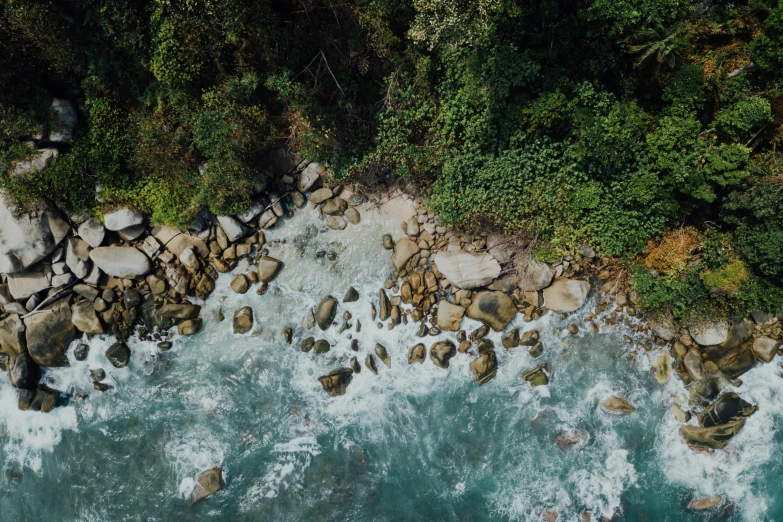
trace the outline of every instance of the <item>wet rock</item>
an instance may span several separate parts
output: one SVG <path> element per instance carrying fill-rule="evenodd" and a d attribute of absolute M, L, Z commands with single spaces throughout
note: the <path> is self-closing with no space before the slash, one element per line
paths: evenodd
<path fill-rule="evenodd" d="M 292 344 L 293 340 L 293 329 L 289 327 L 287 327 L 283 329 L 283 334 L 284 340 L 288 345 Z"/>
<path fill-rule="evenodd" d="M 113 344 L 108 348 L 105 354 L 110 363 L 116 368 L 122 368 L 128 365 L 132 353 L 126 343 L 120 341 Z"/>
<path fill-rule="evenodd" d="M 17 356 L 11 357 L 7 363 L 8 367 L 7 371 L 11 384 L 15 387 L 23 389 L 35 389 L 41 377 L 41 372 L 39 367 L 33 360 L 28 353 L 22 353 Z"/>
<path fill-rule="evenodd" d="M 376 343 L 375 348 L 375 353 L 382 361 L 387 368 L 391 368 L 391 358 L 387 350 L 382 344 Z"/>
<path fill-rule="evenodd" d="M 237 310 L 234 315 L 232 324 L 234 333 L 237 334 L 244 334 L 252 330 L 254 323 L 254 318 L 252 308 L 248 306 L 246 306 Z"/>
<path fill-rule="evenodd" d="M 704 497 L 695 499 L 691 501 L 688 505 L 688 509 L 696 511 L 702 511 L 710 509 L 718 505 L 722 502 L 722 497 L 718 495 L 711 497 Z"/>
<path fill-rule="evenodd" d="M 467 252 L 446 250 L 435 255 L 434 262 L 440 271 L 452 285 L 465 289 L 472 289 L 488 285 L 500 275 L 500 264 L 490 254 L 486 253 L 476 255 Z"/>
<path fill-rule="evenodd" d="M 191 505 L 223 489 L 225 485 L 222 474 L 222 469 L 219 467 L 215 467 L 202 472 L 196 478 L 196 484 L 193 491 L 190 496 L 189 503 Z"/>
<path fill-rule="evenodd" d="M 524 374 L 523 373 L 522 379 L 527 382 L 533 387 L 535 387 L 549 384 L 549 379 L 545 370 L 548 367 L 544 364 L 543 364 Z"/>
<path fill-rule="evenodd" d="M 236 293 L 243 294 L 247 292 L 249 288 L 249 283 L 247 277 L 243 274 L 239 274 L 234 278 L 230 284 L 231 289 Z"/>
<path fill-rule="evenodd" d="M 379 289 L 379 313 L 378 317 L 380 321 L 385 321 L 390 317 L 391 311 L 391 306 L 390 302 L 386 293 L 383 289 Z"/>
<path fill-rule="evenodd" d="M 707 407 L 702 413 L 698 415 L 698 421 L 700 426 L 708 428 L 719 425 L 724 424 L 748 417 L 757 411 L 758 407 L 749 403 L 741 398 L 735 392 L 731 392 L 723 395 Z"/>
<path fill-rule="evenodd" d="M 443 368 L 448 368 L 450 359 L 456 354 L 456 347 L 453 342 L 447 340 L 434 343 L 430 348 L 430 358 L 436 366 Z"/>
<path fill-rule="evenodd" d="M 536 342 L 535 344 L 528 349 L 529 354 L 531 357 L 536 358 L 543 354 L 543 346 L 541 342 Z"/>
<path fill-rule="evenodd" d="M 359 343 L 357 339 L 352 339 L 350 345 L 350 349 L 353 351 L 359 351 Z"/>
<path fill-rule="evenodd" d="M 365 360 L 365 365 L 372 373 L 376 375 L 378 374 L 377 367 L 375 360 L 375 359 L 372 354 L 368 354 Z"/>
<path fill-rule="evenodd" d="M 300 350 L 303 352 L 309 352 L 313 347 L 315 343 L 315 338 L 311 336 L 304 339 L 300 342 Z"/>
<path fill-rule="evenodd" d="M 159 313 L 163 318 L 180 320 L 196 318 L 202 309 L 199 305 L 185 304 L 166 304 L 159 309 Z"/>
<path fill-rule="evenodd" d="M 487 338 L 483 338 L 478 341 L 477 346 L 478 353 L 483 355 L 492 351 L 494 351 L 494 342 Z"/>
<path fill-rule="evenodd" d="M 391 235 L 389 234 L 384 234 L 382 238 L 382 246 L 387 250 L 392 250 L 394 247 L 394 242 Z"/>
<path fill-rule="evenodd" d="M 729 379 L 734 379 L 742 375 L 754 367 L 757 362 L 754 354 L 752 348 L 753 341 L 749 341 L 727 351 L 721 358 L 716 361 L 719 368 Z"/>
<path fill-rule="evenodd" d="M 424 362 L 426 355 L 426 349 L 424 344 L 419 343 L 410 348 L 408 352 L 408 363 L 412 364 L 416 363 L 421 364 Z"/>
<path fill-rule="evenodd" d="M 653 369 L 656 381 L 661 385 L 665 384 L 671 379 L 672 368 L 668 354 L 662 353 L 654 358 L 651 364 Z"/>
<path fill-rule="evenodd" d="M 699 381 L 705 378 L 704 366 L 700 356 L 697 350 L 692 347 L 686 354 L 683 360 L 683 364 L 689 377 L 690 377 L 692 381 Z"/>
<path fill-rule="evenodd" d="M 317 306 L 315 312 L 315 319 L 317 324 L 322 331 L 328 329 L 332 324 L 336 315 L 338 300 L 330 295 L 324 298 Z"/>
<path fill-rule="evenodd" d="M 471 303 L 467 310 L 468 317 L 481 321 L 497 331 L 502 331 L 514 317 L 517 312 L 513 302 L 509 296 L 500 292 L 486 291 L 482 291 L 474 295 Z"/>
<path fill-rule="evenodd" d="M 555 440 L 555 441 L 559 448 L 565 451 L 570 449 L 576 446 L 580 443 L 582 439 L 581 434 L 577 431 L 567 431 L 560 434 Z"/>
<path fill-rule="evenodd" d="M 331 346 L 325 339 L 320 339 L 314 342 L 314 352 L 318 354 L 326 353 L 330 351 Z"/>
<path fill-rule="evenodd" d="M 349 361 L 349 365 L 354 374 L 357 374 L 361 372 L 361 367 L 356 356 L 352 356 Z"/>
<path fill-rule="evenodd" d="M 89 352 L 89 345 L 83 343 L 76 346 L 74 350 L 74 358 L 78 361 L 83 361 L 87 359 Z"/>
<path fill-rule="evenodd" d="M 544 300 L 548 309 L 557 312 L 573 312 L 580 308 L 584 303 L 590 291 L 590 284 L 586 281 L 566 279 L 560 279 L 544 290 Z"/>
<path fill-rule="evenodd" d="M 319 377 L 318 379 L 324 389 L 327 393 L 329 397 L 334 397 L 344 395 L 353 377 L 354 371 L 350 368 L 339 368 L 324 376 Z"/>
<path fill-rule="evenodd" d="M 173 346 L 173 343 L 169 341 L 163 341 L 157 343 L 157 348 L 162 351 L 166 351 L 170 350 Z"/>
<path fill-rule="evenodd" d="M 83 300 L 71 306 L 72 323 L 76 329 L 83 333 L 92 334 L 99 334 L 104 333 L 104 329 L 98 317 L 94 308 L 93 302 L 87 300 Z"/>
<path fill-rule="evenodd" d="M 199 332 L 203 324 L 203 320 L 200 318 L 192 318 L 179 323 L 178 327 L 178 331 L 179 335 L 193 335 Z"/>
<path fill-rule="evenodd" d="M 485 324 L 471 332 L 470 336 L 470 340 L 475 342 L 485 337 L 489 332 L 489 326 Z"/>
<path fill-rule="evenodd" d="M 64 298 L 45 308 L 52 311 L 32 315 L 25 318 L 27 349 L 33 360 L 40 366 L 68 366 L 68 361 L 65 353 L 69 345 L 76 337 L 76 330 L 73 325 L 70 304 L 70 298 Z"/>
<path fill-rule="evenodd" d="M 606 412 L 618 415 L 624 415 L 636 411 L 636 408 L 629 403 L 623 398 L 615 396 L 611 396 L 602 402 L 602 406 Z"/>
<path fill-rule="evenodd" d="M 470 365 L 473 375 L 479 386 L 482 385 L 495 377 L 497 372 L 497 361 L 494 351 L 489 351 L 471 362 Z"/>
<path fill-rule="evenodd" d="M 472 345 L 471 341 L 467 340 L 464 340 L 459 343 L 458 349 L 458 353 L 466 353 L 470 349 Z"/>
<path fill-rule="evenodd" d="M 405 267 L 406 263 L 416 254 L 419 253 L 420 249 L 416 243 L 407 238 L 403 238 L 398 241 L 394 247 L 394 251 L 392 255 L 392 263 L 396 270 L 400 270 Z"/>
<path fill-rule="evenodd" d="M 508 350 L 514 349 L 520 345 L 520 337 L 519 328 L 515 328 L 503 334 L 501 338 L 502 345 Z"/>
<path fill-rule="evenodd" d="M 767 337 L 758 337 L 753 341 L 752 348 L 753 352 L 758 359 L 766 363 L 771 362 L 777 353 L 781 346 L 781 342 L 777 340 Z"/>
<path fill-rule="evenodd" d="M 45 413 L 52 411 L 55 407 L 60 396 L 60 392 L 46 386 L 38 386 L 34 392 L 27 390 L 20 390 L 19 397 L 19 409 L 23 410 L 38 411 Z"/>
<path fill-rule="evenodd" d="M 684 441 L 695 451 L 701 451 L 709 449 L 722 449 L 744 426 L 745 422 L 744 418 L 717 426 L 707 427 L 688 425 L 681 428 L 680 433 Z"/>
<path fill-rule="evenodd" d="M 438 326 L 441 330 L 448 331 L 459 331 L 461 322 L 466 310 L 461 306 L 455 305 L 444 299 L 441 299 L 438 304 L 436 320 Z"/>
<path fill-rule="evenodd" d="M 359 300 L 359 295 L 355 288 L 354 287 L 350 287 L 346 293 L 343 299 L 343 303 L 351 302 L 355 302 Z"/>
<path fill-rule="evenodd" d="M 20 354 L 26 352 L 26 347 L 25 326 L 19 315 L 13 314 L 0 321 L 0 353 L 5 354 L 12 357 Z"/>
<path fill-rule="evenodd" d="M 151 264 L 149 259 L 144 253 L 133 247 L 121 247 L 113 246 L 111 247 L 100 247 L 95 249 L 90 252 L 90 258 L 100 270 L 113 277 L 132 279 L 145 274 L 151 270 Z"/>

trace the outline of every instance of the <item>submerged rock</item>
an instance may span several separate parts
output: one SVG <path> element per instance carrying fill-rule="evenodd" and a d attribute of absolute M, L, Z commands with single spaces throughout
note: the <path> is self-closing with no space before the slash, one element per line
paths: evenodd
<path fill-rule="evenodd" d="M 696 511 L 701 511 L 713 508 L 722 502 L 722 497 L 719 495 L 711 497 L 704 497 L 695 499 L 691 501 L 688 505 L 688 509 Z"/>
<path fill-rule="evenodd" d="M 436 366 L 443 368 L 448 368 L 450 359 L 456 354 L 456 347 L 453 342 L 447 340 L 434 343 L 430 349 L 430 358 Z"/>
<path fill-rule="evenodd" d="M 193 491 L 190 496 L 189 501 L 191 505 L 221 490 L 226 486 L 222 474 L 222 469 L 219 467 L 215 467 L 202 472 L 196 477 L 196 484 Z"/>
<path fill-rule="evenodd" d="M 624 399 L 616 396 L 612 396 L 602 402 L 602 408 L 609 413 L 619 415 L 624 415 L 636 411 L 636 408 Z"/>
<path fill-rule="evenodd" d="M 324 389 L 327 393 L 329 397 L 334 397 L 344 395 L 353 377 L 354 372 L 352 368 L 339 368 L 324 376 L 319 377 L 318 379 Z"/>

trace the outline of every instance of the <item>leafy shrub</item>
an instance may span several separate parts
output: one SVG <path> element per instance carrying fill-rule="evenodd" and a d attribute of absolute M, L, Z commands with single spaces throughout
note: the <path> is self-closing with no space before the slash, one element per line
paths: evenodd
<path fill-rule="evenodd" d="M 753 60 L 763 71 L 771 75 L 778 75 L 783 68 L 783 5 L 779 5 L 772 9 L 766 21 L 765 27 L 762 33 L 755 38 L 748 46 Z"/>
<path fill-rule="evenodd" d="M 708 269 L 701 272 L 700 276 L 705 286 L 710 292 L 734 295 L 738 294 L 742 285 L 748 276 L 744 263 L 740 260 L 736 260 L 720 268 L 712 270 Z"/>
<path fill-rule="evenodd" d="M 755 131 L 768 122 L 772 120 L 771 106 L 768 100 L 760 97 L 753 97 L 746 100 L 740 101 L 718 114 L 715 119 L 715 127 L 722 138 L 731 141 L 743 141 L 751 137 Z"/>

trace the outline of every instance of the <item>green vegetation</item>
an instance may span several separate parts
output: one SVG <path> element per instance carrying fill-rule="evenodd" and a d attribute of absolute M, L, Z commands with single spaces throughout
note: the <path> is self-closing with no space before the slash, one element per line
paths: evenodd
<path fill-rule="evenodd" d="M 0 23 L 0 160 L 6 171 L 0 183 L 21 204 L 44 198 L 79 212 L 128 202 L 151 214 L 155 220 L 185 226 L 204 205 L 219 213 L 234 213 L 247 206 L 251 192 L 270 178 L 269 152 L 282 143 L 328 165 L 334 177 L 372 184 L 390 177 L 412 179 L 423 186 L 428 206 L 448 222 L 478 231 L 493 227 L 537 237 L 536 257 L 549 260 L 572 253 L 585 241 L 634 265 L 635 284 L 650 311 L 672 311 L 683 317 L 695 313 L 743 313 L 755 307 L 783 308 L 783 159 L 776 147 L 783 137 L 783 7 L 775 0 L 729 3 L 723 1 L 649 0 L 628 3 L 600 0 L 522 2 L 518 0 L 352 0 L 337 3 L 320 0 L 216 1 L 3 0 Z M 48 169 L 20 180 L 8 174 L 14 160 L 32 154 L 25 144 L 50 118 L 47 108 L 52 96 L 78 98 L 82 122 L 79 137 L 60 153 Z M 677 253 L 677 266 L 658 267 L 671 251 Z M 693 233 L 676 234 L 685 223 Z M 669 242 L 676 235 L 686 247 Z"/>

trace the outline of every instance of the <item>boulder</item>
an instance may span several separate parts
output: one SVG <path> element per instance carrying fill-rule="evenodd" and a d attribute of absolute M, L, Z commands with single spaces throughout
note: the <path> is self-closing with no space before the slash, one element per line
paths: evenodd
<path fill-rule="evenodd" d="M 198 257 L 193 249 L 188 247 L 184 249 L 178 257 L 181 264 L 185 267 L 191 271 L 198 271 L 201 266 Z"/>
<path fill-rule="evenodd" d="M 729 324 L 725 321 L 704 321 L 690 328 L 689 332 L 694 341 L 701 346 L 712 346 L 721 344 L 728 340 L 729 336 Z"/>
<path fill-rule="evenodd" d="M 183 232 L 168 226 L 161 226 L 152 229 L 152 236 L 147 236 L 142 246 L 147 255 L 152 258 L 159 249 L 161 243 L 170 252 L 179 258 L 185 250 L 189 248 L 201 258 L 206 260 L 211 252 L 205 242 L 199 238 Z"/>
<path fill-rule="evenodd" d="M 95 249 L 90 252 L 90 258 L 95 264 L 99 268 L 108 275 L 119 278 L 126 278 L 131 279 L 147 273 L 152 269 L 149 258 L 144 253 L 133 247 L 114 247 L 100 247 Z"/>
<path fill-rule="evenodd" d="M 217 219 L 221 227 L 230 241 L 235 242 L 248 234 L 248 229 L 240 222 L 236 218 L 229 216 L 218 216 Z"/>
<path fill-rule="evenodd" d="M 313 346 L 313 351 L 318 354 L 326 353 L 330 351 L 331 347 L 328 341 L 323 339 L 318 339 L 320 340 L 316 340 Z"/>
<path fill-rule="evenodd" d="M 21 354 L 27 351 L 26 345 L 25 326 L 19 315 L 12 314 L 0 321 L 0 354 L 4 354 L 13 357 Z"/>
<path fill-rule="evenodd" d="M 424 362 L 426 355 L 426 349 L 424 344 L 419 343 L 409 349 L 408 356 L 408 363 L 412 364 L 416 363 L 421 364 Z"/>
<path fill-rule="evenodd" d="M 354 302 L 358 301 L 359 297 L 359 293 L 358 292 L 354 287 L 350 287 L 346 293 L 343 300 L 343 303 Z"/>
<path fill-rule="evenodd" d="M 456 353 L 456 347 L 453 342 L 447 340 L 434 343 L 430 349 L 430 357 L 434 364 L 442 368 L 449 368 L 449 361 Z"/>
<path fill-rule="evenodd" d="M 391 311 L 391 304 L 389 299 L 384 289 L 379 289 L 379 314 L 378 316 L 380 321 L 385 321 L 390 317 Z"/>
<path fill-rule="evenodd" d="M 699 425 L 706 428 L 728 423 L 746 418 L 758 411 L 758 407 L 749 403 L 741 398 L 734 391 L 723 395 L 707 407 L 697 417 Z"/>
<path fill-rule="evenodd" d="M 56 122 L 48 135 L 48 141 L 59 143 L 66 143 L 71 141 L 75 137 L 78 120 L 78 113 L 75 105 L 69 100 L 54 98 L 51 105 L 51 109 L 54 114 Z"/>
<path fill-rule="evenodd" d="M 72 317 L 70 305 L 70 298 L 64 298 L 46 307 L 45 310 L 51 310 L 29 316 L 24 319 L 26 331 L 27 348 L 32 358 L 38 365 L 51 367 L 68 366 L 68 360 L 65 353 L 70 344 L 76 337 L 76 331 L 72 322 Z"/>
<path fill-rule="evenodd" d="M 551 284 L 556 272 L 553 267 L 546 263 L 531 259 L 525 264 L 524 269 L 518 271 L 517 278 L 517 284 L 522 291 L 536 291 L 541 290 L 547 287 Z"/>
<path fill-rule="evenodd" d="M 59 391 L 50 388 L 46 386 L 38 386 L 34 391 L 25 389 L 19 391 L 19 397 L 18 406 L 20 410 L 39 411 L 43 413 L 47 413 L 53 410 L 56 405 L 60 395 Z"/>
<path fill-rule="evenodd" d="M 193 335 L 199 332 L 203 324 L 203 320 L 200 318 L 192 318 L 179 323 L 178 327 L 178 331 L 179 335 Z"/>
<path fill-rule="evenodd" d="M 247 292 L 249 288 L 249 283 L 247 277 L 243 274 L 239 274 L 231 281 L 230 285 L 231 289 L 236 293 L 243 294 Z"/>
<path fill-rule="evenodd" d="M 754 353 L 752 349 L 753 341 L 749 341 L 727 351 L 725 354 L 716 361 L 718 367 L 728 378 L 733 379 L 737 378 L 751 369 L 755 366 L 757 362 Z"/>
<path fill-rule="evenodd" d="M 87 242 L 77 238 L 68 238 L 66 242 L 66 249 L 65 262 L 70 270 L 77 279 L 82 279 L 89 274 L 91 267 L 89 256 L 91 249 Z"/>
<path fill-rule="evenodd" d="M 470 366 L 474 377 L 479 385 L 482 385 L 496 376 L 497 370 L 497 361 L 494 351 L 485 353 L 470 363 Z"/>
<path fill-rule="evenodd" d="M 188 502 L 192 505 L 201 500 L 223 489 L 225 485 L 222 474 L 222 469 L 219 467 L 215 467 L 202 472 L 196 477 L 196 484 Z"/>
<path fill-rule="evenodd" d="M 70 226 L 56 214 L 49 211 L 42 211 L 19 213 L 16 207 L 0 194 L 0 256 L 0 273 L 10 274 L 20 272 L 41 260 L 52 253 L 68 232 Z"/>
<path fill-rule="evenodd" d="M 106 350 L 105 354 L 110 363 L 116 368 L 122 368 L 128 365 L 132 353 L 126 343 L 120 341 L 113 344 Z"/>
<path fill-rule="evenodd" d="M 15 161 L 10 174 L 14 177 L 25 177 L 30 174 L 39 172 L 47 168 L 51 163 L 53 159 L 59 155 L 59 150 L 55 148 L 44 148 L 33 151 L 29 157 Z"/>
<path fill-rule="evenodd" d="M 387 368 L 391 368 L 391 358 L 387 351 L 386 347 L 376 342 L 375 349 L 375 353 L 382 361 Z"/>
<path fill-rule="evenodd" d="M 669 318 L 651 318 L 653 317 L 647 319 L 647 323 L 657 335 L 666 341 L 670 341 L 674 339 L 676 335 L 676 328 Z"/>
<path fill-rule="evenodd" d="M 697 349 L 691 348 L 686 354 L 683 360 L 683 364 L 691 380 L 698 381 L 704 379 L 705 375 L 703 363 Z"/>
<path fill-rule="evenodd" d="M 233 318 L 233 330 L 235 334 L 244 334 L 252 330 L 254 323 L 254 318 L 252 308 L 248 306 L 244 306 L 236 311 Z"/>
<path fill-rule="evenodd" d="M 337 230 L 341 230 L 346 229 L 347 223 L 343 217 L 339 216 L 329 216 L 327 220 L 327 225 L 330 229 Z"/>
<path fill-rule="evenodd" d="M 330 372 L 326 375 L 318 378 L 323 388 L 327 393 L 329 397 L 334 397 L 344 395 L 348 386 L 352 380 L 354 372 L 352 368 L 340 368 Z"/>
<path fill-rule="evenodd" d="M 460 251 L 440 251 L 434 258 L 434 262 L 440 271 L 452 285 L 464 289 L 471 289 L 485 286 L 491 283 L 500 275 L 500 265 L 489 253 L 476 254 Z"/>
<path fill-rule="evenodd" d="M 490 291 L 482 291 L 474 295 L 470 305 L 467 310 L 468 317 L 482 322 L 497 331 L 502 331 L 514 317 L 517 312 L 513 302 L 509 296 L 500 292 Z"/>
<path fill-rule="evenodd" d="M 390 234 L 384 234 L 382 237 L 382 244 L 383 248 L 387 250 L 391 250 L 393 249 L 395 244 Z"/>
<path fill-rule="evenodd" d="M 684 426 L 680 429 L 680 433 L 683 439 L 689 447 L 695 451 L 703 451 L 709 449 L 720 449 L 724 448 L 728 441 L 732 438 L 744 427 L 745 422 L 744 418 L 724 424 L 710 427 L 695 426 L 691 425 Z"/>
<path fill-rule="evenodd" d="M 781 342 L 777 340 L 767 337 L 758 337 L 753 341 L 752 348 L 753 352 L 758 359 L 766 363 L 771 362 L 777 353 L 781 346 Z"/>
<path fill-rule="evenodd" d="M 259 281 L 264 282 L 268 282 L 274 279 L 282 266 L 282 262 L 280 260 L 267 256 L 260 257 L 258 264 L 258 273 Z"/>
<path fill-rule="evenodd" d="M 144 215 L 140 212 L 134 209 L 128 208 L 122 208 L 103 215 L 105 228 L 112 231 L 119 231 L 134 226 L 143 224 L 144 220 Z"/>
<path fill-rule="evenodd" d="M 78 228 L 77 232 L 80 238 L 86 242 L 91 248 L 96 248 L 101 245 L 105 237 L 105 229 L 104 225 L 94 218 L 90 218 L 81 224 Z"/>
<path fill-rule="evenodd" d="M 520 344 L 520 337 L 519 328 L 515 328 L 503 334 L 501 338 L 502 345 L 508 350 L 511 350 L 518 347 Z"/>
<path fill-rule="evenodd" d="M 313 205 L 319 204 L 333 197 L 333 192 L 329 187 L 324 187 L 313 191 L 310 197 L 310 200 Z"/>
<path fill-rule="evenodd" d="M 9 359 L 7 372 L 11 383 L 14 387 L 22 389 L 35 389 L 41 377 L 41 372 L 39 367 L 32 359 L 28 353 L 22 353 Z"/>
<path fill-rule="evenodd" d="M 522 379 L 529 383 L 533 387 L 549 385 L 549 378 L 546 371 L 547 367 L 545 364 L 542 364 L 530 371 L 522 375 Z"/>
<path fill-rule="evenodd" d="M 419 245 L 407 238 L 402 238 L 394 246 L 394 250 L 392 256 L 392 264 L 398 271 L 402 269 L 411 258 L 420 251 Z"/>
<path fill-rule="evenodd" d="M 92 334 L 100 334 L 104 333 L 104 329 L 95 311 L 93 302 L 88 300 L 82 300 L 71 306 L 71 320 L 76 329 L 83 333 Z"/>
<path fill-rule="evenodd" d="M 716 495 L 712 497 L 704 497 L 695 499 L 691 501 L 688 505 L 688 509 L 696 511 L 702 511 L 713 508 L 718 505 L 722 502 L 722 498 L 720 495 Z"/>
<path fill-rule="evenodd" d="M 259 228 L 268 229 L 272 227 L 278 221 L 278 217 L 272 209 L 269 209 L 263 212 L 259 218 L 258 223 Z"/>
<path fill-rule="evenodd" d="M 146 226 L 143 224 L 139 224 L 117 231 L 118 235 L 125 241 L 134 241 L 146 232 Z"/>
<path fill-rule="evenodd" d="M 160 308 L 159 313 L 163 318 L 180 320 L 196 318 L 199 314 L 201 309 L 200 305 L 184 304 L 165 304 Z"/>
<path fill-rule="evenodd" d="M 251 204 L 249 208 L 244 212 L 236 215 L 236 217 L 241 223 L 246 224 L 250 223 L 254 219 L 263 211 L 265 207 L 264 203 L 260 201 L 256 201 L 255 203 Z"/>
<path fill-rule="evenodd" d="M 315 318 L 317 324 L 321 330 L 326 330 L 331 326 L 336 314 L 338 301 L 330 295 L 324 298 L 317 306 L 315 312 Z"/>
<path fill-rule="evenodd" d="M 589 294 L 591 288 L 589 282 L 580 280 L 562 279 L 557 281 L 543 291 L 545 304 L 548 309 L 557 312 L 572 312 L 577 310 L 583 305 Z"/>
<path fill-rule="evenodd" d="M 41 271 L 18 273 L 8 275 L 8 291 L 15 300 L 23 300 L 43 290 L 50 288 L 51 284 L 45 272 Z"/>
<path fill-rule="evenodd" d="M 602 402 L 602 406 L 606 412 L 617 415 L 624 415 L 636 411 L 636 408 L 624 399 L 616 396 L 611 396 Z"/>
<path fill-rule="evenodd" d="M 361 215 L 360 215 L 359 211 L 352 207 L 347 209 L 343 212 L 345 217 L 350 223 L 355 225 L 360 223 L 361 219 Z"/>
<path fill-rule="evenodd" d="M 297 189 L 303 193 L 317 188 L 320 184 L 322 175 L 326 172 L 326 168 L 318 162 L 312 162 L 302 172 L 297 183 Z"/>
<path fill-rule="evenodd" d="M 378 373 L 377 366 L 375 360 L 375 359 L 372 354 L 368 354 L 366 358 L 365 359 L 365 365 L 373 374 L 377 375 Z"/>
<path fill-rule="evenodd" d="M 325 201 L 322 210 L 323 214 L 335 216 L 342 216 L 345 212 L 347 208 L 347 201 L 341 198 L 337 197 L 336 198 L 332 198 Z"/>
<path fill-rule="evenodd" d="M 448 331 L 459 331 L 461 322 L 466 310 L 461 306 L 455 305 L 444 299 L 441 299 L 438 305 L 437 312 L 437 325 L 441 330 Z"/>

